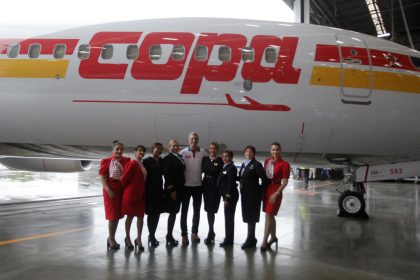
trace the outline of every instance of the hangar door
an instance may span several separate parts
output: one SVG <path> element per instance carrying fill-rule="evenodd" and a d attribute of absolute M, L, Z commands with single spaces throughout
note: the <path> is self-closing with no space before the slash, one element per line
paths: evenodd
<path fill-rule="evenodd" d="M 341 86 L 342 102 L 348 104 L 354 104 L 367 105 L 371 104 L 372 86 L 372 71 L 370 53 L 364 40 L 360 38 L 343 35 L 337 35 L 337 42 L 339 49 L 341 72 L 340 76 L 341 82 Z"/>

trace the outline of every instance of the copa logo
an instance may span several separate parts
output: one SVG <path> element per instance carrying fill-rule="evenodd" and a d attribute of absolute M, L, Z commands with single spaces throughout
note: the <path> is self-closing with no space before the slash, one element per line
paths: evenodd
<path fill-rule="evenodd" d="M 89 58 L 80 62 L 79 73 L 82 78 L 89 79 L 123 79 L 130 74 L 135 80 L 176 80 L 181 77 L 185 67 L 187 67 L 180 91 L 181 94 L 198 94 L 203 80 L 225 82 L 233 80 L 239 70 L 241 59 L 241 50 L 246 47 L 247 39 L 243 34 L 227 34 L 205 33 L 199 34 L 195 44 L 194 43 L 196 34 L 183 32 L 155 32 L 147 34 L 140 32 L 99 32 L 94 35 L 89 43 L 91 50 Z M 297 84 L 299 80 L 301 69 L 292 67 L 298 43 L 298 37 L 280 37 L 268 35 L 257 35 L 252 37 L 249 45 L 254 51 L 254 59 L 249 62 L 243 63 L 240 71 L 244 80 L 249 80 L 260 83 L 266 83 L 272 81 L 282 84 Z M 141 42 L 137 59 L 131 65 L 127 63 L 109 64 L 99 62 L 102 47 L 106 44 L 137 44 L 143 34 L 144 38 Z M 219 65 L 209 65 L 209 59 L 199 60 L 191 58 L 187 64 L 188 53 L 197 46 L 205 46 L 210 54 L 215 46 L 225 46 L 231 49 L 231 55 L 229 61 L 221 61 Z M 185 56 L 180 60 L 175 60 L 170 57 L 165 64 L 155 64 L 149 57 L 150 48 L 155 45 L 164 45 L 162 44 L 181 45 L 185 47 Z M 266 48 L 275 46 L 278 50 L 277 58 L 272 67 L 263 66 L 261 62 Z M 126 70 L 131 67 L 130 72 Z"/>

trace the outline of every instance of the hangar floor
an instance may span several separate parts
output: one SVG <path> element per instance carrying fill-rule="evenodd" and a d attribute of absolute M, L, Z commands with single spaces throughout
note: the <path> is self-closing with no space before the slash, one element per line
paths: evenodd
<path fill-rule="evenodd" d="M 114 252 L 106 250 L 107 225 L 105 221 L 100 187 L 97 178 L 97 168 L 83 174 L 46 174 L 10 171 L 0 168 L 0 279 L 223 279 L 419 279 L 420 271 L 420 205 L 419 198 L 420 188 L 419 184 L 389 183 L 370 183 L 367 187 L 367 210 L 370 220 L 361 220 L 336 217 L 337 194 L 333 182 L 311 181 L 308 191 L 303 190 L 301 181 L 291 181 L 285 194 L 282 207 L 277 218 L 278 249 L 261 253 L 259 249 L 243 251 L 239 248 L 245 238 L 246 227 L 241 218 L 240 203 L 237 208 L 235 246 L 229 249 L 222 249 L 218 245 L 207 247 L 202 243 L 185 247 L 167 248 L 164 244 L 167 214 L 161 216 L 157 236 L 161 243 L 157 249 L 146 248 L 145 252 L 139 254 L 122 249 Z M 223 213 L 219 210 L 216 219 L 216 238 L 219 243 L 223 236 Z M 202 212 L 199 235 L 203 238 L 207 231 L 206 215 Z M 263 233 L 264 216 L 257 225 L 258 247 Z M 124 231 L 122 222 L 117 233 L 118 242 L 123 243 Z M 177 217 L 175 236 L 179 237 L 179 217 Z M 143 245 L 147 240 L 147 226 L 143 233 Z"/>

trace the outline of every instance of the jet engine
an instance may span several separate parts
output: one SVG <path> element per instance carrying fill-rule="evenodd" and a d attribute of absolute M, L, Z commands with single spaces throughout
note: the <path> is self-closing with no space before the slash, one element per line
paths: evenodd
<path fill-rule="evenodd" d="M 21 158 L 10 157 L 6 158 L 0 158 L 0 163 L 10 169 L 29 171 L 40 172 L 55 172 L 64 173 L 79 172 L 86 171 L 91 168 L 92 162 L 88 160 L 57 159 L 45 158 Z"/>

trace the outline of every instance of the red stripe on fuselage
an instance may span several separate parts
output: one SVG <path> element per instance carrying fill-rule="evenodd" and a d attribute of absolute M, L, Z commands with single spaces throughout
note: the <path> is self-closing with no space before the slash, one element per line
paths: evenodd
<path fill-rule="evenodd" d="M 372 63 L 372 66 L 375 66 L 396 69 L 401 69 L 415 71 L 420 72 L 420 70 L 417 70 L 411 62 L 409 56 L 392 52 L 374 49 L 369 49 Z M 316 47 L 315 61 L 322 62 L 340 62 L 339 49 L 337 45 L 333 45 L 317 44 Z M 346 46 L 341 46 L 341 50 L 343 59 L 349 58 L 350 59 L 357 59 L 361 61 L 360 65 L 364 65 L 369 66 L 369 58 L 367 49 L 363 48 Z"/>
<path fill-rule="evenodd" d="M 66 55 L 72 55 L 79 40 L 80 39 L 42 39 L 33 38 L 29 39 L 0 39 L 0 54 L 6 54 L 8 46 L 16 44 L 19 44 L 20 46 L 19 54 L 23 55 L 28 53 L 30 46 L 34 44 L 40 44 L 41 48 L 40 53 L 42 55 L 52 55 L 54 51 L 54 47 L 59 44 L 66 45 Z"/>

